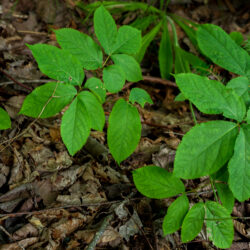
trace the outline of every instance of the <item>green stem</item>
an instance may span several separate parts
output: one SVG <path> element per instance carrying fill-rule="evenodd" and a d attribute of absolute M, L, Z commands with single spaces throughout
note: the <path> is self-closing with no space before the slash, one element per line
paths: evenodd
<path fill-rule="evenodd" d="M 210 177 L 210 181 L 211 185 L 215 198 L 216 202 L 219 203 L 216 191 L 215 190 L 214 183 L 212 179 Z"/>
<path fill-rule="evenodd" d="M 168 23 L 170 23 L 173 34 L 174 41 L 174 45 L 177 47 L 179 47 L 178 40 L 178 38 L 175 26 L 173 21 L 172 18 L 171 18 L 168 16 L 166 16 L 168 21 L 170 22 Z"/>
<path fill-rule="evenodd" d="M 194 120 L 195 125 L 197 125 L 198 122 L 197 121 L 194 111 L 193 106 L 191 101 L 189 101 L 190 108 L 193 120 Z"/>
<path fill-rule="evenodd" d="M 110 57 L 110 54 L 106 59 L 102 66 L 102 68 L 104 68 Z"/>

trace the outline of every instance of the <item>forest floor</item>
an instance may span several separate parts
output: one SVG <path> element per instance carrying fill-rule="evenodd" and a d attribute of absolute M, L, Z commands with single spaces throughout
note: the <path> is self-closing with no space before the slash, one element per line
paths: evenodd
<path fill-rule="evenodd" d="M 148 91 L 154 104 L 139 110 L 143 125 L 141 141 L 135 152 L 118 166 L 108 153 L 106 137 L 107 124 L 103 132 L 92 132 L 87 144 L 74 157 L 70 156 L 60 137 L 60 125 L 62 113 L 48 119 L 34 119 L 18 114 L 24 99 L 34 88 L 48 81 L 46 77 L 40 72 L 30 51 L 24 44 L 46 43 L 57 45 L 52 29 L 71 27 L 93 36 L 92 16 L 86 19 L 86 13 L 76 6 L 76 0 L 16 0 L 0 0 L 0 102 L 12 119 L 12 127 L 0 133 L 0 250 L 19 249 L 88 249 L 153 249 L 157 250 L 170 249 L 217 249 L 207 239 L 206 234 L 200 233 L 193 242 L 181 244 L 180 232 L 164 237 L 162 230 L 163 218 L 173 199 L 154 200 L 144 197 L 136 190 L 132 178 L 132 170 L 147 165 L 155 165 L 165 168 L 172 168 L 176 149 L 184 134 L 194 125 L 188 102 L 173 102 L 179 92 L 174 82 L 161 79 L 157 59 L 160 36 L 156 38 L 150 46 L 142 63 L 143 81 L 133 84 Z M 239 30 L 246 38 L 250 31 L 250 14 L 248 1 L 226 0 L 188 0 L 184 1 L 170 1 L 168 11 L 199 23 L 215 23 L 228 32 Z M 236 221 L 234 242 L 230 249 L 250 249 L 250 223 L 246 221 Z M 205 185 L 207 178 L 186 181 L 185 186 L 196 188 L 202 193 L 202 199 L 213 199 L 213 193 L 210 185 Z M 250 215 L 250 206 L 248 202 L 241 203 L 236 201 L 232 215 L 242 217 Z M 140 11 L 114 15 L 118 24 L 128 24 L 138 16 Z M 186 50 L 191 51 L 190 43 L 181 28 L 176 26 L 181 47 Z M 130 84 L 121 93 L 108 96 L 111 104 L 120 96 L 128 96 Z M 195 111 L 198 121 L 205 121 L 212 118 Z M 190 196 L 190 203 L 198 201 L 196 196 Z M 218 73 L 224 76 L 221 68 L 214 66 Z M 108 104 L 104 110 L 108 112 L 112 109 Z M 97 237 L 98 233 L 102 234 L 99 240 Z M 157 8 L 157 1 L 150 1 L 155 3 Z"/>

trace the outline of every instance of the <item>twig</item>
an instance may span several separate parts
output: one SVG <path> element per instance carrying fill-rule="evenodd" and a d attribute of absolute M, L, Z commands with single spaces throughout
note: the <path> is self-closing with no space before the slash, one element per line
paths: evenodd
<path fill-rule="evenodd" d="M 19 83 L 44 83 L 51 82 L 55 82 L 55 80 L 51 80 L 47 79 L 48 80 L 44 79 L 35 79 L 33 80 L 18 80 Z M 7 85 L 15 83 L 14 81 L 8 81 L 6 82 L 2 82 L 1 81 L 0 86 Z"/>
<path fill-rule="evenodd" d="M 161 78 L 150 76 L 145 76 L 144 74 L 143 79 L 144 81 L 153 82 L 153 83 L 157 83 L 167 86 L 178 88 L 178 86 L 173 82 L 169 80 L 166 80 Z"/>
<path fill-rule="evenodd" d="M 18 85 L 30 91 L 32 91 L 32 88 L 31 88 L 20 82 L 16 80 L 11 76 L 0 68 L 0 72 L 6 76 L 8 78 Z"/>

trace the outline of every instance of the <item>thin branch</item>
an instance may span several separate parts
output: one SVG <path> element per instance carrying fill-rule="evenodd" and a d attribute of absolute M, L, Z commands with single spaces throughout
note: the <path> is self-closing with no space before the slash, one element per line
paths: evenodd
<path fill-rule="evenodd" d="M 143 79 L 144 81 L 153 82 L 153 83 L 157 83 L 167 86 L 178 88 L 178 86 L 173 82 L 169 80 L 166 80 L 161 78 L 150 76 L 145 76 L 144 74 Z"/>

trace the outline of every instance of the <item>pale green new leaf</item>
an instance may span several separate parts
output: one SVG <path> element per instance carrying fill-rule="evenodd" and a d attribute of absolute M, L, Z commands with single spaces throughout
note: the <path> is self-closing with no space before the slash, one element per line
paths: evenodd
<path fill-rule="evenodd" d="M 231 190 L 229 188 L 228 184 L 222 183 L 215 183 L 215 186 L 217 190 L 219 198 L 220 198 L 222 204 L 228 211 L 231 215 L 233 209 L 235 200 Z"/>
<path fill-rule="evenodd" d="M 109 55 L 112 53 L 114 44 L 115 44 L 117 36 L 117 28 L 114 20 L 108 11 L 102 6 L 98 7 L 100 8 L 97 8 L 94 14 L 94 27 L 95 33 L 100 43 L 104 49 L 105 52 Z"/>
<path fill-rule="evenodd" d="M 142 40 L 140 49 L 136 55 L 134 56 L 136 60 L 140 63 L 142 60 L 148 47 L 159 31 L 161 27 L 162 23 L 161 22 L 155 26 L 152 30 L 142 37 Z"/>
<path fill-rule="evenodd" d="M 105 88 L 110 92 L 113 93 L 119 92 L 121 90 L 125 83 L 125 74 L 121 67 L 117 65 L 111 65 L 109 66 L 104 68 L 103 73 L 103 80 Z"/>
<path fill-rule="evenodd" d="M 139 168 L 133 171 L 133 179 L 136 187 L 138 191 L 149 198 L 160 199 L 171 197 L 176 195 L 185 191 L 185 189 L 184 185 L 179 178 L 176 178 L 173 174 L 162 168 L 155 166 L 148 166 L 140 168 Z"/>
<path fill-rule="evenodd" d="M 27 45 L 31 51 L 38 64 L 38 66 L 41 72 L 53 79 L 57 80 L 74 85 L 81 85 L 84 78 L 84 72 L 80 63 L 77 58 L 76 58 L 67 51 L 57 48 L 57 47 L 45 44 L 36 44 L 34 45 Z"/>
<path fill-rule="evenodd" d="M 71 102 L 73 98 L 77 93 L 75 87 L 69 84 L 60 83 L 54 82 L 50 82 L 38 87 L 31 92 L 25 99 L 23 103 L 22 107 L 19 113 L 28 116 L 36 118 L 37 117 L 43 118 L 47 118 L 53 116 L 59 112 L 67 105 Z"/>
<path fill-rule="evenodd" d="M 55 30 L 56 38 L 60 46 L 64 49 L 68 51 L 78 59 L 82 66 L 84 68 L 88 70 L 94 70 L 101 67 L 102 66 L 103 58 L 102 52 L 100 47 L 95 43 L 91 37 L 74 29 L 68 28 L 62 28 L 64 29 Z"/>
<path fill-rule="evenodd" d="M 209 238 L 217 248 L 230 248 L 231 245 L 233 240 L 234 232 L 233 223 L 232 219 L 228 210 L 216 202 L 211 201 L 207 201 L 205 204 L 206 212 L 206 223 L 207 233 Z"/>
<path fill-rule="evenodd" d="M 199 124 L 192 128 L 189 132 L 185 134 L 180 144 L 177 149 L 174 165 L 174 173 L 175 175 L 184 179 L 193 179 L 212 174 L 219 170 L 231 157 L 233 154 L 233 150 L 236 137 L 238 132 L 238 128 L 236 123 L 225 121 L 212 121 L 208 122 Z"/>
<path fill-rule="evenodd" d="M 142 76 L 141 69 L 139 64 L 134 58 L 134 57 L 124 54 L 115 54 L 111 56 L 111 58 L 114 62 L 116 66 L 117 65 L 121 67 L 125 74 L 125 76 L 126 80 L 133 82 L 135 82 L 139 81 L 143 79 Z"/>
<path fill-rule="evenodd" d="M 84 86 L 84 87 L 89 89 L 91 92 L 95 94 L 98 99 L 101 103 L 104 103 L 106 98 L 106 91 L 104 87 L 104 85 L 101 80 L 95 77 L 92 77 L 87 80 Z"/>
<path fill-rule="evenodd" d="M 202 202 L 195 204 L 188 212 L 185 217 L 181 228 L 181 239 L 183 243 L 193 240 L 200 232 L 202 228 L 204 222 L 205 212 L 204 203 L 200 203 Z"/>
<path fill-rule="evenodd" d="M 160 44 L 158 55 L 159 65 L 161 76 L 161 78 L 165 79 L 169 79 L 170 75 L 171 71 L 172 73 L 173 63 L 173 59 L 172 44 L 169 33 L 167 25 L 167 21 L 165 20 L 163 23 L 163 31 Z"/>
<path fill-rule="evenodd" d="M 181 226 L 184 218 L 188 211 L 189 207 L 189 201 L 186 195 L 181 195 L 183 196 L 178 197 L 169 207 L 163 221 L 163 229 L 164 235 L 173 233 L 178 230 Z"/>
<path fill-rule="evenodd" d="M 130 93 L 129 97 L 129 101 L 133 104 L 136 102 L 140 104 L 143 108 L 145 104 L 146 103 L 153 104 L 153 102 L 150 96 L 144 89 L 138 88 L 133 88 Z"/>
<path fill-rule="evenodd" d="M 131 155 L 136 148 L 140 140 L 141 134 L 141 127 L 140 116 L 136 108 L 130 104 L 123 99 L 119 99 L 115 104 L 111 112 L 109 119 L 109 124 L 107 134 L 107 139 L 109 148 L 112 155 L 118 164 L 125 159 L 130 155 Z"/>
<path fill-rule="evenodd" d="M 228 165 L 229 171 L 229 186 L 233 193 L 236 198 L 240 201 L 246 200 L 250 198 L 250 125 L 241 125 L 240 132 L 236 140 L 234 149 L 234 153 Z"/>
<path fill-rule="evenodd" d="M 61 133 L 62 139 L 67 148 L 69 152 L 72 156 L 78 151 L 79 151 L 86 142 L 89 136 L 90 132 L 91 124 L 91 120 L 89 116 L 85 106 L 81 99 L 81 98 L 76 97 L 62 117 L 61 128 Z"/>
<path fill-rule="evenodd" d="M 113 47 L 112 53 L 121 53 L 133 55 L 137 53 L 141 46 L 141 31 L 135 28 L 131 27 L 127 25 L 123 25 L 125 26 L 121 26 L 118 31 L 117 38 L 115 45 Z"/>
<path fill-rule="evenodd" d="M 91 92 L 87 91 L 83 91 L 78 94 L 77 98 L 83 103 L 85 107 L 87 112 L 90 119 L 91 125 L 90 125 L 92 129 L 100 131 L 102 131 L 105 123 L 105 115 L 102 106 L 98 100 Z"/>
<path fill-rule="evenodd" d="M 191 73 L 185 74 L 179 74 L 175 75 L 176 82 L 182 93 L 202 112 L 209 114 L 218 114 L 222 113 L 225 117 L 242 121 L 244 117 L 246 112 L 246 108 L 243 99 L 235 94 L 233 90 L 226 88 L 223 84 L 219 82 L 214 80 L 210 80 L 206 77 L 204 77 Z"/>
<path fill-rule="evenodd" d="M 249 57 L 246 51 L 238 46 L 232 39 L 223 29 L 218 26 L 211 24 L 205 24 L 198 27 L 197 34 L 198 44 L 201 51 L 215 63 L 220 66 L 230 71 L 240 75 L 246 75 L 247 58 Z"/>
<path fill-rule="evenodd" d="M 10 118 L 8 114 L 5 110 L 0 107 L 0 130 L 2 130 L 7 129 L 11 127 L 11 122 Z"/>

